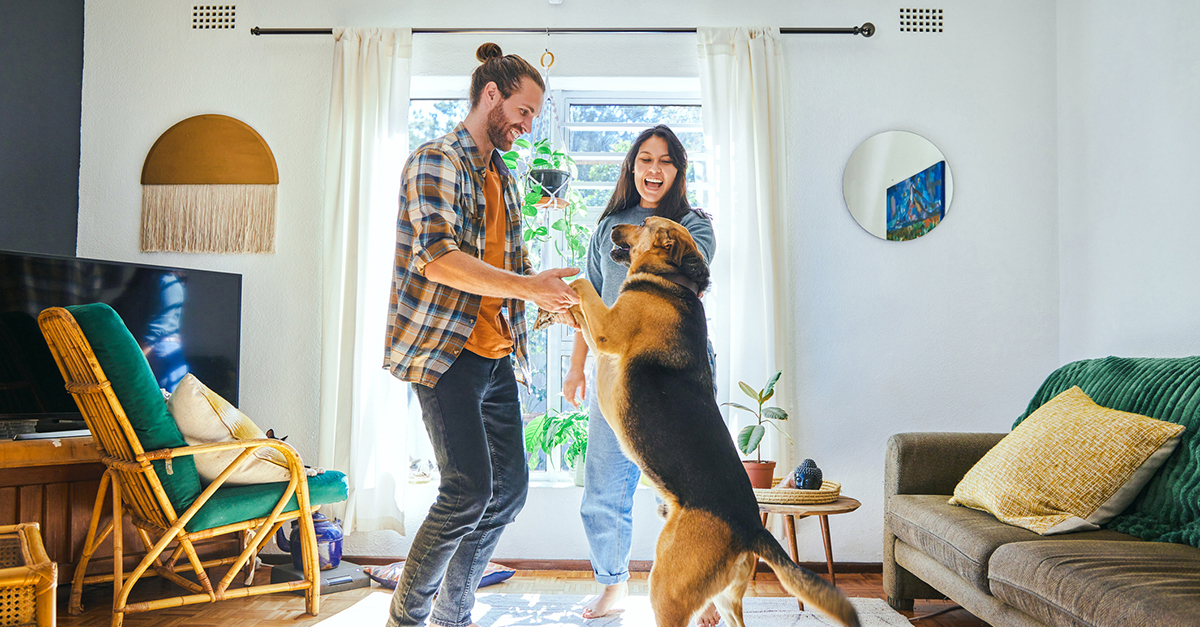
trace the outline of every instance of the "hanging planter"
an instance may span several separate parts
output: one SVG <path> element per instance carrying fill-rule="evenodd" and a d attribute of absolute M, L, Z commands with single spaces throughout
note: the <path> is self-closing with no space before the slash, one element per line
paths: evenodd
<path fill-rule="evenodd" d="M 555 169 L 537 168 L 529 171 L 529 178 L 541 186 L 542 190 L 541 200 L 536 204 L 540 207 L 548 207 L 560 208 L 566 205 L 565 195 L 572 176 L 569 171 Z"/>

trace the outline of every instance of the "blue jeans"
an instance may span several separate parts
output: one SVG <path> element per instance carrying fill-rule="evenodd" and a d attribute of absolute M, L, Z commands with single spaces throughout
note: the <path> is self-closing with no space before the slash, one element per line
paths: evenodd
<path fill-rule="evenodd" d="M 633 519 L 633 498 L 642 473 L 637 465 L 625 456 L 612 429 L 600 411 L 593 376 L 589 382 L 588 425 L 588 443 L 585 455 L 585 468 L 584 493 L 580 508 L 580 512 L 589 547 L 589 555 L 596 581 L 606 586 L 629 580 L 628 564 L 631 550 Z"/>
<path fill-rule="evenodd" d="M 585 471 L 584 492 L 580 512 L 589 545 L 589 556 L 597 582 L 607 586 L 629 580 L 628 564 L 631 550 L 633 520 L 633 498 L 642 473 L 637 465 L 625 456 L 613 431 L 600 411 L 593 369 L 585 389 L 590 390 L 588 405 L 588 443 L 585 455 Z M 714 396 L 716 392 L 715 377 L 715 354 L 710 341 L 708 347 L 709 365 L 714 377 Z"/>
<path fill-rule="evenodd" d="M 475 592 L 504 527 L 514 520 L 526 501 L 528 478 L 518 391 L 510 357 L 488 359 L 464 350 L 433 388 L 413 384 L 434 450 L 441 477 L 438 496 L 415 536 L 391 602 L 388 627 L 420 626 L 428 619 L 439 626 L 458 627 L 470 625 Z"/>

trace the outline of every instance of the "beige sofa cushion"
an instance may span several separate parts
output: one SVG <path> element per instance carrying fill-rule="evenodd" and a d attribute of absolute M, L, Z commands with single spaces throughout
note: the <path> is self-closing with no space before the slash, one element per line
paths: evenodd
<path fill-rule="evenodd" d="M 948 495 L 895 495 L 888 499 L 885 514 L 889 528 L 896 537 L 925 554 L 985 592 L 989 592 L 989 576 L 988 565 L 993 553 L 1003 545 L 1020 542 L 1099 540 L 1141 542 L 1132 536 L 1109 530 L 1081 532 L 1055 538 L 1041 536 L 1031 531 L 1003 523 L 988 513 L 952 505 L 947 502 Z"/>
<path fill-rule="evenodd" d="M 1200 549 L 1180 544 L 1135 541 L 1130 542 L 1071 541 L 1063 537 L 1036 542 L 1011 543 L 998 548 L 990 560 L 989 574 L 993 596 L 1050 625 L 1086 625 L 1092 627 L 1182 627 L 1200 625 Z"/>

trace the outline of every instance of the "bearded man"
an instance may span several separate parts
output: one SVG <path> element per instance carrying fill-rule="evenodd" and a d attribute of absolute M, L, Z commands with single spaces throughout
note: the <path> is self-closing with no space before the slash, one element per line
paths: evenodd
<path fill-rule="evenodd" d="M 475 591 L 505 525 L 512 522 L 525 503 L 528 484 L 516 367 L 528 378 L 524 301 L 531 301 L 544 310 L 562 312 L 580 300 L 562 279 L 579 273 L 577 269 L 562 268 L 533 273 L 522 239 L 520 206 L 514 172 L 509 172 L 498 151 L 508 151 L 517 137 L 528 132 L 541 107 L 545 86 L 537 70 L 517 55 L 503 55 L 499 46 L 488 42 L 475 53 L 482 65 L 472 73 L 470 114 L 451 133 L 416 148 L 404 166 L 397 226 L 397 244 L 383 366 L 398 378 L 413 384 L 441 474 L 438 497 L 414 538 L 390 605 L 389 627 L 432 625 L 459 627 L 470 625 Z"/>

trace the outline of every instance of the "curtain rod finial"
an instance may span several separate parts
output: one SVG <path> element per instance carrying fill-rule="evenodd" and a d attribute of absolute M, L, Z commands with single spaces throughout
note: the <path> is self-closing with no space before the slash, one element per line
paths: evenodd
<path fill-rule="evenodd" d="M 867 22 L 857 29 L 863 36 L 868 38 L 873 36 L 875 32 L 875 27 L 871 22 Z"/>

